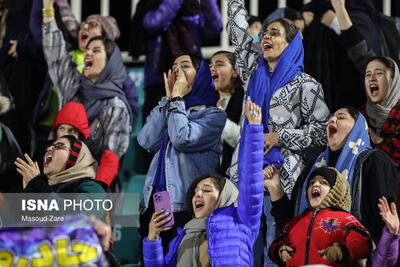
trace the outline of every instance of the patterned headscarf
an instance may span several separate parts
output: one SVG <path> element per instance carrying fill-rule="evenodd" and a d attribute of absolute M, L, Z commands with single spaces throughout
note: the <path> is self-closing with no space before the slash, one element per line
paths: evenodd
<path fill-rule="evenodd" d="M 349 182 L 350 186 L 350 196 L 353 183 L 353 176 L 357 159 L 360 153 L 365 150 L 370 149 L 370 140 L 368 132 L 368 126 L 366 121 L 360 112 L 358 118 L 343 147 L 335 167 L 344 178 Z M 314 171 L 315 168 L 322 167 L 328 167 L 330 150 L 328 146 L 327 146 L 326 150 L 318 157 L 308 175 L 306 180 L 303 185 L 301 196 L 300 208 L 298 213 L 303 212 L 306 207 L 307 209 L 307 202 L 305 198 L 306 190 L 306 186 L 310 178 L 310 174 Z"/>

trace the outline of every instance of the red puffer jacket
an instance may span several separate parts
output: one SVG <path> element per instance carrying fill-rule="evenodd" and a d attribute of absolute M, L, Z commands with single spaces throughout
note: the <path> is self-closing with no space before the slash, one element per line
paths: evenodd
<path fill-rule="evenodd" d="M 283 244 L 293 248 L 292 258 L 285 262 L 286 266 L 301 266 L 309 264 L 324 264 L 330 266 L 346 266 L 346 263 L 359 259 L 366 258 L 372 250 L 372 243 L 369 233 L 353 215 L 340 209 L 331 208 L 327 208 L 319 211 L 308 211 L 290 221 L 285 227 L 281 234 L 271 245 L 269 249 L 269 257 L 277 264 L 283 264 L 279 256 L 279 249 Z M 320 255 L 319 251 L 327 248 L 333 245 L 334 243 L 338 243 L 342 250 L 344 261 L 334 263 L 325 259 Z"/>

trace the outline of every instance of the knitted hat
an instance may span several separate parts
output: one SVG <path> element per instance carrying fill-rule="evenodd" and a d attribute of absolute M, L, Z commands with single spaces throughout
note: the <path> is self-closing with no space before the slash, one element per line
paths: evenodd
<path fill-rule="evenodd" d="M 83 136 L 84 141 L 89 137 L 90 133 L 89 124 L 86 112 L 83 105 L 79 103 L 71 101 L 64 105 L 62 109 L 58 112 L 53 124 L 52 129 L 53 138 L 57 140 L 57 135 L 56 131 L 58 126 L 61 124 L 67 124 L 72 126 L 78 130 Z"/>
<path fill-rule="evenodd" d="M 319 175 L 325 178 L 328 182 L 331 188 L 335 185 L 336 179 L 336 172 L 334 169 L 330 168 L 320 167 L 321 168 L 316 168 L 310 175 L 307 184 L 306 188 L 308 188 L 310 182 L 315 176 Z"/>
<path fill-rule="evenodd" d="M 66 169 L 67 169 L 75 165 L 77 161 L 80 151 L 82 147 L 82 142 L 73 136 L 71 135 L 65 135 L 67 136 L 63 136 L 63 138 L 67 138 L 70 142 L 71 146 L 70 145 L 71 149 L 69 157 L 67 161 Z"/>
<path fill-rule="evenodd" d="M 110 16 L 104 16 L 96 14 L 94 15 L 90 15 L 90 16 L 86 18 L 86 20 L 90 19 L 94 19 L 98 21 L 101 25 L 103 30 L 108 38 L 114 41 L 120 37 L 120 31 L 117 22 L 114 17 Z"/>
<path fill-rule="evenodd" d="M 330 207 L 338 207 L 349 212 L 351 205 L 350 186 L 347 180 L 343 177 L 341 173 L 334 168 L 330 167 L 329 168 L 321 167 L 322 168 L 317 168 L 313 171 L 309 177 L 309 181 L 317 175 L 320 175 L 326 179 L 331 186 L 331 188 L 329 192 L 325 198 L 322 202 L 315 210 L 319 210 Z M 309 206 L 310 206 L 307 193 L 306 194 L 306 199 Z M 334 171 L 336 177 L 333 177 L 333 171 Z M 309 182 L 308 181 L 307 186 L 308 189 Z"/>

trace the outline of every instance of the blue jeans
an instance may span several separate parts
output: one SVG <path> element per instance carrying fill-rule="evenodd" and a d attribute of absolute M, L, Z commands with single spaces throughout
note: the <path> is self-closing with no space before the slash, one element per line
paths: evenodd
<path fill-rule="evenodd" d="M 270 196 L 265 194 L 264 199 L 264 213 L 266 221 L 265 237 L 266 243 L 265 241 L 264 254 L 264 267 L 274 266 L 278 266 L 276 264 L 272 262 L 268 255 L 268 250 L 270 246 L 275 239 L 280 233 L 277 228 L 275 223 L 274 218 L 271 214 L 272 205 L 270 200 Z M 288 198 L 290 199 L 290 194 L 288 194 Z"/>
<path fill-rule="evenodd" d="M 274 218 L 271 214 L 270 212 L 272 208 L 272 207 L 269 194 L 264 197 L 264 213 L 266 221 L 265 237 L 266 243 L 264 249 L 264 267 L 274 266 L 278 266 L 276 264 L 271 261 L 268 255 L 268 251 L 269 247 L 275 239 L 277 233 L 276 232 L 276 228 Z"/>

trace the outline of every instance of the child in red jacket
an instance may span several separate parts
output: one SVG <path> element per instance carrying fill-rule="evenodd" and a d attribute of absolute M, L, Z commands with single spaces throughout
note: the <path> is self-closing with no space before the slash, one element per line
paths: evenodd
<path fill-rule="evenodd" d="M 367 257 L 372 252 L 372 243 L 369 233 L 353 215 L 347 212 L 350 208 L 351 203 L 349 182 L 335 169 L 322 167 L 323 168 L 316 168 L 311 174 L 307 184 L 306 198 L 309 208 L 304 211 L 303 214 L 296 217 L 287 224 L 280 235 L 271 245 L 269 249 L 269 257 L 276 263 L 280 265 L 284 264 L 287 266 L 301 266 L 309 264 L 323 264 L 331 266 L 346 266 L 347 263 L 359 260 Z"/>

